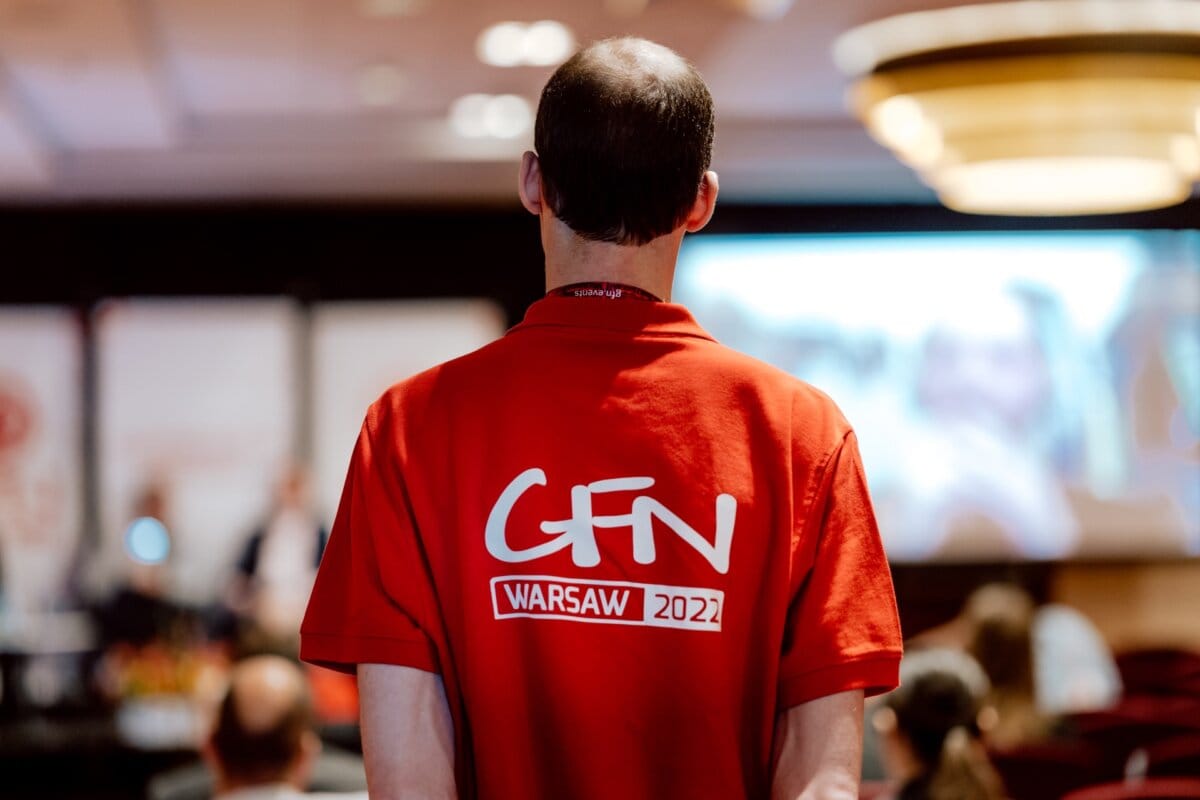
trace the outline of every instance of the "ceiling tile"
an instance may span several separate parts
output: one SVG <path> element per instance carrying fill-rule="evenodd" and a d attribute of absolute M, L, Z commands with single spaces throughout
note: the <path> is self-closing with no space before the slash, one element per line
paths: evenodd
<path fill-rule="evenodd" d="M 23 102 L 23 108 L 49 147 L 69 149 L 114 149 L 167 147 L 172 139 L 172 124 L 168 108 L 169 96 L 155 71 L 145 25 L 135 12 L 136 4 L 122 0 L 0 0 L 0 58 Z"/>

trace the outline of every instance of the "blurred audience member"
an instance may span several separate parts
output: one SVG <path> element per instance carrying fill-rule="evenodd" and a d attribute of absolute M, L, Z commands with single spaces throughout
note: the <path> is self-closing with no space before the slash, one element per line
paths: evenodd
<path fill-rule="evenodd" d="M 988 713 L 981 703 L 988 690 L 988 681 L 979 665 L 967 655 L 953 650 L 933 649 L 906 655 L 901 665 L 901 687 L 883 699 L 882 705 L 872 714 L 871 725 L 879 736 L 883 759 L 889 778 L 899 785 L 895 800 L 1000 800 L 1004 795 L 1001 782 L 988 760 L 980 738 L 980 717 Z"/>
<path fill-rule="evenodd" d="M 286 472 L 278 486 L 274 508 L 266 522 L 250 536 L 237 562 L 235 579 L 229 595 L 229 604 L 250 629 L 250 638 L 260 639 L 252 644 L 256 648 L 291 654 L 297 652 L 299 627 L 327 539 L 327 533 L 316 517 L 311 506 L 308 476 L 305 469 L 295 464 Z"/>
<path fill-rule="evenodd" d="M 1030 596 L 1017 587 L 993 583 L 978 590 L 968 599 L 964 612 L 967 623 L 967 650 L 983 668 L 991 684 L 987 699 L 998 715 L 997 724 L 989 733 L 992 746 L 1004 749 L 1046 738 L 1051 730 L 1051 719 L 1039 709 L 1036 700 L 1034 680 L 1033 629 L 1034 605 Z"/>
<path fill-rule="evenodd" d="M 144 488 L 134 506 L 130 524 L 124 538 L 121 555 L 120 577 L 114 591 L 96 608 L 104 642 L 111 644 L 122 643 L 138 646 L 184 637 L 188 620 L 185 610 L 171 598 L 170 557 L 173 548 L 169 531 L 169 502 L 166 488 L 160 483 L 150 483 Z"/>
<path fill-rule="evenodd" d="M 242 661 L 233 669 L 228 690 L 220 706 L 213 730 L 205 748 L 205 756 L 215 777 L 216 797 L 225 800 L 282 800 L 313 795 L 302 794 L 307 787 L 321 747 L 315 732 L 310 699 L 304 676 L 297 664 L 276 656 L 260 656 Z"/>
<path fill-rule="evenodd" d="M 1122 680 L 1111 649 L 1091 621 L 1076 609 L 1062 604 L 1047 604 L 1036 609 L 1033 622 L 1034 679 L 1037 705 L 1046 714 L 1067 714 L 1100 710 L 1113 707 L 1120 701 L 1123 691 Z"/>
<path fill-rule="evenodd" d="M 215 703 L 214 722 L 203 746 L 204 760 L 172 768 L 153 777 L 147 785 L 148 800 L 207 800 L 212 797 L 248 800 L 267 798 L 282 800 L 299 797 L 364 798 L 367 785 L 362 757 L 319 742 L 315 730 L 312 697 L 307 677 L 298 663 L 279 656 L 267 655 L 244 659 L 232 669 L 224 696 Z M 298 793 L 306 787 L 311 793 Z"/>
<path fill-rule="evenodd" d="M 307 689 L 299 669 L 282 658 L 263 656 L 246 660 L 233 669 L 228 690 L 220 706 L 214 728 L 204 752 L 215 776 L 217 797 L 286 796 L 289 789 L 297 793 L 307 785 L 308 775 L 321 745 L 312 729 L 311 707 Z"/>
<path fill-rule="evenodd" d="M 1004 747 L 1046 734 L 1058 715 L 1106 709 L 1118 703 L 1123 689 L 1113 654 L 1093 624 L 1081 612 L 1061 604 L 1036 605 L 1027 592 L 1014 584 L 992 583 L 973 591 L 959 616 L 951 622 L 915 637 L 910 644 L 917 646 L 942 646 L 967 650 L 977 658 L 993 684 L 993 701 L 1001 715 L 1001 725 L 992 738 L 997 746 Z"/>

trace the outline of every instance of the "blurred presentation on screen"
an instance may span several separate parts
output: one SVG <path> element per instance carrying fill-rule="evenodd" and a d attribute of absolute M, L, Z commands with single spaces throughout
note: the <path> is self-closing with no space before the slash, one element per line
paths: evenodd
<path fill-rule="evenodd" d="M 893 561 L 1163 557 L 1200 554 L 1200 238 L 1193 231 L 872 235 L 715 235 L 688 238 L 681 254 L 675 295 L 717 339 L 823 389 L 837 402 L 857 431 L 885 545 Z"/>

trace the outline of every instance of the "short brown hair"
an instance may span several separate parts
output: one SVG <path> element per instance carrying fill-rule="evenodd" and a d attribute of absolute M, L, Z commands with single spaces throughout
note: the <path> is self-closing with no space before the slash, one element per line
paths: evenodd
<path fill-rule="evenodd" d="M 554 214 L 583 238 L 638 246 L 673 230 L 685 219 L 711 161 L 714 127 L 713 103 L 709 90 L 694 67 L 669 49 L 643 39 L 623 38 L 600 41 L 577 53 L 555 72 L 541 93 L 535 128 L 535 146 L 540 161 L 544 198 Z"/>

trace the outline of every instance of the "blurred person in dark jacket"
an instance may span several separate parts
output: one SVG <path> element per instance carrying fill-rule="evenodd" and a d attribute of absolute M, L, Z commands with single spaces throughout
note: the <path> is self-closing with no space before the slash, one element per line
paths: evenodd
<path fill-rule="evenodd" d="M 250 535 L 238 559 L 235 577 L 228 596 L 228 604 L 243 622 L 243 633 L 252 649 L 291 654 L 297 653 L 299 627 L 327 540 L 327 533 L 313 511 L 307 471 L 301 465 L 291 465 L 279 482 L 273 509 L 266 521 Z"/>
<path fill-rule="evenodd" d="M 175 642 L 186 639 L 192 634 L 187 610 L 172 597 L 172 575 L 173 538 L 170 532 L 170 501 L 167 484 L 154 480 L 145 485 L 134 504 L 132 518 L 124 536 L 119 578 L 109 595 L 97 605 L 96 614 L 105 644 L 121 643 L 139 647 L 155 642 Z"/>

